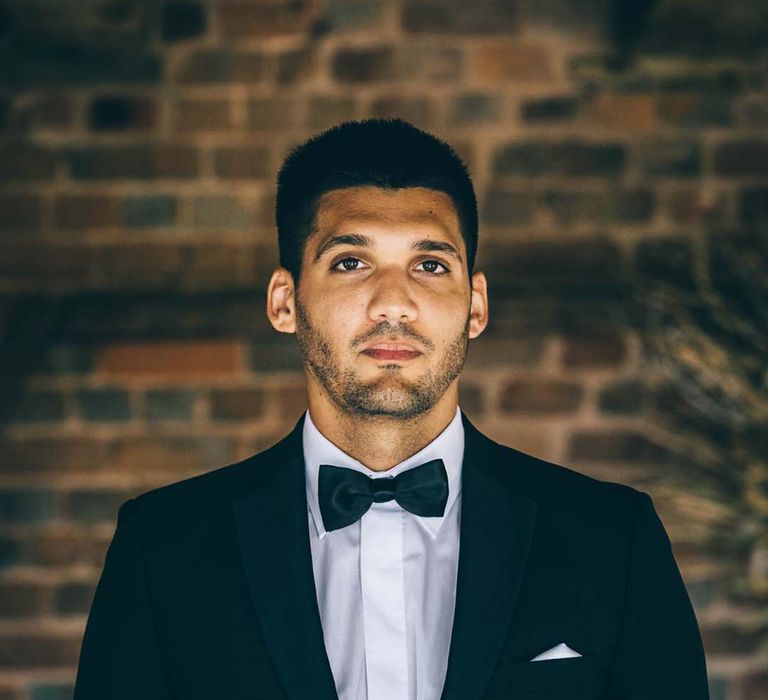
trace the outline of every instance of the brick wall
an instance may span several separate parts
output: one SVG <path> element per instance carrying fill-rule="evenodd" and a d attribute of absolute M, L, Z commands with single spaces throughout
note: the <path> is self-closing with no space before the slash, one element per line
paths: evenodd
<path fill-rule="evenodd" d="M 0 435 L 0 700 L 54 700 L 69 697 L 85 619 L 121 501 L 142 491 L 223 465 L 262 449 L 287 432 L 304 408 L 302 375 L 294 339 L 274 333 L 264 317 L 264 285 L 277 258 L 272 216 L 275 171 L 287 150 L 311 133 L 340 120 L 370 116 L 402 116 L 450 140 L 469 162 L 482 212 L 478 268 L 487 270 L 491 293 L 491 324 L 471 348 L 462 384 L 461 405 L 479 427 L 500 441 L 599 477 L 632 484 L 651 492 L 667 526 L 703 629 L 714 700 L 768 698 L 768 663 L 759 649 L 766 636 L 757 603 L 727 597 L 721 583 L 733 560 L 705 549 L 681 506 L 686 492 L 662 487 L 661 476 L 686 466 L 647 417 L 653 398 L 646 381 L 643 302 L 634 282 L 649 277 L 684 285 L 716 236 L 755 235 L 768 216 L 768 101 L 763 44 L 768 14 L 757 1 L 723 3 L 663 0 L 632 3 L 511 0 L 240 0 L 113 3 L 41 1 L 0 5 L 0 338 L 3 429 Z"/>

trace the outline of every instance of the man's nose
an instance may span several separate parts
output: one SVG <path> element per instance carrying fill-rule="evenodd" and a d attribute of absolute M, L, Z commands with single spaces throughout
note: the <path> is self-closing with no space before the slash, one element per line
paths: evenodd
<path fill-rule="evenodd" d="M 412 293 L 411 282 L 406 271 L 390 270 L 381 272 L 376 281 L 376 285 L 370 302 L 369 313 L 371 320 L 378 321 L 385 319 L 395 322 L 411 322 L 416 319 L 417 309 Z"/>

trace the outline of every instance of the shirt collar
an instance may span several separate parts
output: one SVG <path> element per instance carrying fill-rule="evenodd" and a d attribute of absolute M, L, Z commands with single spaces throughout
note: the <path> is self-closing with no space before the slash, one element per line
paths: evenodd
<path fill-rule="evenodd" d="M 318 500 L 318 481 L 320 464 L 331 464 L 357 470 L 372 478 L 395 476 L 402 472 L 433 459 L 441 458 L 447 471 L 449 492 L 443 516 L 426 517 L 414 515 L 434 540 L 445 517 L 450 511 L 461 491 L 461 476 L 464 448 L 464 428 L 462 423 L 460 410 L 457 406 L 455 416 L 442 432 L 431 442 L 414 454 L 385 472 L 377 472 L 370 469 L 344 452 L 329 440 L 320 432 L 311 419 L 310 412 L 306 411 L 302 437 L 305 468 L 307 501 L 318 537 L 322 538 L 329 534 L 324 528 Z"/>

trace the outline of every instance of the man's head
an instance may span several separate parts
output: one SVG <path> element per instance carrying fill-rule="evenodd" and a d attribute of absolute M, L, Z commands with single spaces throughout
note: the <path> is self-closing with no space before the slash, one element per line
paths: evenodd
<path fill-rule="evenodd" d="M 457 401 L 457 379 L 466 355 L 468 339 L 480 334 L 487 323 L 487 295 L 484 274 L 471 272 L 476 248 L 477 216 L 473 187 L 463 164 L 445 143 L 401 121 L 376 121 L 340 125 L 310 140 L 290 155 L 280 174 L 277 215 L 282 266 L 273 273 L 268 292 L 268 316 L 276 330 L 296 333 L 305 365 L 311 408 L 319 402 L 352 416 L 416 419 L 439 403 Z"/>
<path fill-rule="evenodd" d="M 443 192 L 450 198 L 458 216 L 470 274 L 473 268 L 477 243 L 478 216 L 475 192 L 465 165 L 448 144 L 402 120 L 371 120 L 343 123 L 317 135 L 299 146 L 284 161 L 278 177 L 276 211 L 280 264 L 292 273 L 296 286 L 300 285 L 302 255 L 308 240 L 315 231 L 317 209 L 324 193 L 343 188 L 369 186 L 392 190 L 419 187 Z"/>

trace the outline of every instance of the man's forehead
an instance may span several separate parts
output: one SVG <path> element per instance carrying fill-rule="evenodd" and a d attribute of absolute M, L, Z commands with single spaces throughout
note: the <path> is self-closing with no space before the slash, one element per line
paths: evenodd
<path fill-rule="evenodd" d="M 454 203 L 448 195 L 441 191 L 420 187 L 414 187 L 394 189 L 371 186 L 359 186 L 328 191 L 320 198 L 315 223 L 316 243 L 320 244 L 327 236 L 336 233 L 347 223 L 396 225 L 406 223 L 427 226 L 431 224 L 443 231 L 450 238 L 461 239 L 458 216 Z"/>

